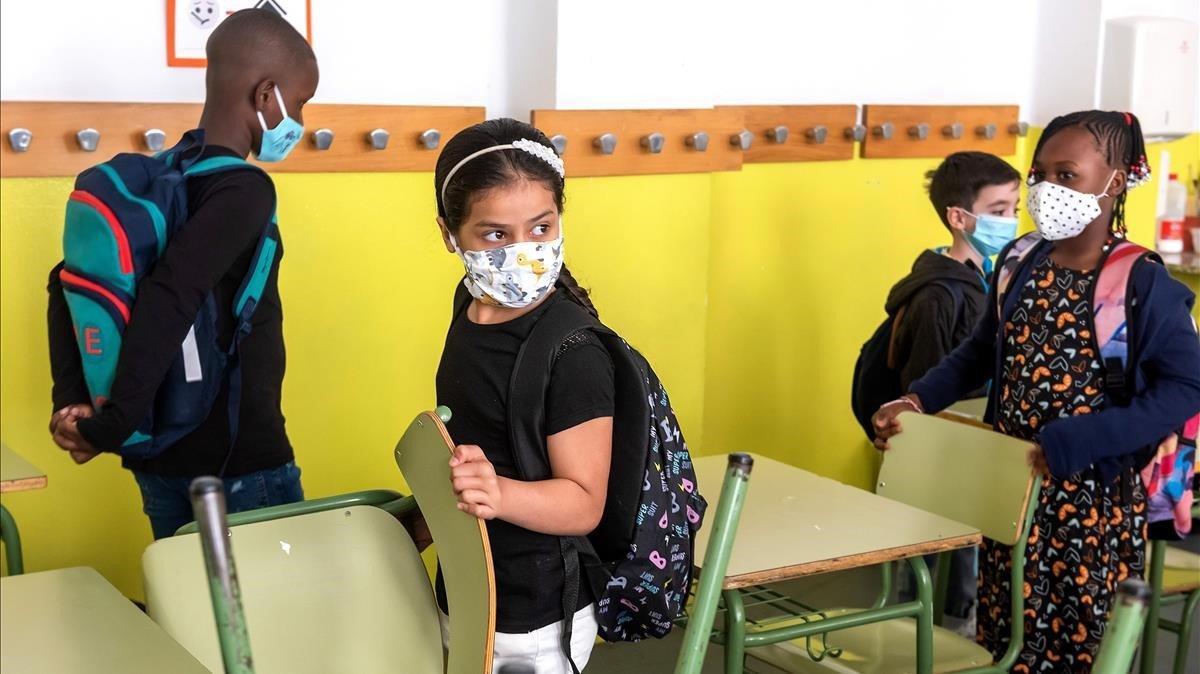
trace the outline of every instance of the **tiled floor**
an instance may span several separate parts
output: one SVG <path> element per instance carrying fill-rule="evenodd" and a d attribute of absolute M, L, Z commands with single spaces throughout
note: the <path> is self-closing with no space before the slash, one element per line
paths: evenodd
<path fill-rule="evenodd" d="M 667 639 L 642 642 L 637 644 L 597 645 L 586 674 L 621 674 L 635 672 L 672 673 L 682 640 L 682 630 L 675 630 Z M 878 572 L 874 570 L 832 574 L 784 585 L 779 589 L 792 596 L 802 596 L 813 605 L 826 606 L 865 605 L 875 598 L 879 585 Z M 1166 632 L 1160 632 L 1155 674 L 1169 674 L 1176 640 L 1175 636 Z M 713 645 L 709 649 L 703 670 L 704 674 L 719 674 L 723 671 L 721 646 Z M 1188 673 L 1200 674 L 1200 634 L 1194 634 L 1189 654 Z M 780 670 L 752 658 L 747 662 L 747 671 L 762 674 L 779 674 Z M 1200 552 L 1200 536 L 1194 535 L 1184 542 L 1185 547 L 1195 552 Z M 1180 607 L 1177 605 L 1164 610 L 1164 617 L 1178 620 Z"/>

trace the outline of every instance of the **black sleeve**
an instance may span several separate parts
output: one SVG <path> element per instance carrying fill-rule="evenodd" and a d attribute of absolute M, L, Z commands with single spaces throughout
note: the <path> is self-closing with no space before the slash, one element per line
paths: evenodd
<path fill-rule="evenodd" d="M 939 364 L 954 348 L 954 334 L 956 327 L 956 309 L 953 296 L 941 286 L 929 285 L 917 292 L 907 306 L 898 337 L 898 355 L 902 358 L 897 364 L 901 382 L 901 390 L 907 391 L 912 383 L 920 379 L 928 371 Z"/>
<path fill-rule="evenodd" d="M 582 331 L 568 337 L 561 349 L 552 369 L 546 403 L 546 434 L 551 435 L 567 430 L 590 420 L 614 415 L 615 405 L 615 391 L 614 368 L 611 357 L 593 332 Z"/>
<path fill-rule="evenodd" d="M 129 324 L 125 332 L 109 401 L 95 417 L 79 421 L 80 433 L 98 450 L 115 451 L 149 413 L 157 390 L 165 377 L 205 298 L 240 257 L 256 244 L 274 208 L 275 199 L 273 186 L 268 178 L 256 171 L 235 171 L 216 179 L 198 201 L 199 205 L 172 239 L 151 273 L 140 282 Z"/>
<path fill-rule="evenodd" d="M 55 411 L 70 405 L 91 402 L 83 374 L 82 363 L 74 331 L 74 326 L 58 275 L 63 267 L 62 261 L 50 271 L 47 289 L 48 293 L 48 305 L 47 314 L 50 362 L 52 379 L 52 401 Z"/>

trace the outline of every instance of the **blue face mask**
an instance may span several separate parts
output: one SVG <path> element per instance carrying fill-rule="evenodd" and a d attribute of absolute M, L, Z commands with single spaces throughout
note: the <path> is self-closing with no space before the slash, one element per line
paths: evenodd
<path fill-rule="evenodd" d="M 959 209 L 975 218 L 975 227 L 973 232 L 964 232 L 969 243 L 985 260 L 998 254 L 1004 246 L 1016 237 L 1018 224 L 1017 217 L 1006 217 L 987 214 L 975 214 L 963 209 Z"/>
<path fill-rule="evenodd" d="M 278 85 L 274 89 L 278 104 L 283 117 L 279 124 L 273 128 L 268 128 L 265 118 L 261 110 L 257 112 L 258 118 L 263 130 L 260 148 L 257 153 L 258 160 L 265 162 L 278 162 L 286 158 L 303 136 L 303 125 L 288 116 L 284 102 Z"/>

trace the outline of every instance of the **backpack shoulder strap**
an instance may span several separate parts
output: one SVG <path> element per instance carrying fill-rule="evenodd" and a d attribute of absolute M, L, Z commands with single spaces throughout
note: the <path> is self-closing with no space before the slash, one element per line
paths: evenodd
<path fill-rule="evenodd" d="M 552 368 L 560 346 L 567 337 L 581 330 L 603 328 L 598 320 L 577 304 L 556 292 L 549 300 L 551 304 L 538 319 L 518 352 L 510 381 L 507 409 L 510 443 L 518 473 L 524 480 L 540 480 L 550 477 L 549 457 L 543 433 L 546 395 Z"/>
<path fill-rule="evenodd" d="M 1030 254 L 1044 241 L 1038 232 L 1033 232 L 1021 237 L 1009 245 L 998 266 L 996 285 L 997 311 L 999 315 L 1003 315 L 1003 307 L 1009 286 L 1024 262 L 1030 258 Z"/>
<path fill-rule="evenodd" d="M 1143 260 L 1159 261 L 1158 256 L 1146 248 L 1125 240 L 1119 240 L 1112 248 L 1102 263 L 1093 292 L 1093 308 L 1096 340 L 1106 377 L 1106 388 L 1120 396 L 1127 396 L 1134 381 L 1129 375 L 1129 331 L 1134 303 L 1128 299 L 1131 293 L 1132 273 L 1136 265 Z"/>

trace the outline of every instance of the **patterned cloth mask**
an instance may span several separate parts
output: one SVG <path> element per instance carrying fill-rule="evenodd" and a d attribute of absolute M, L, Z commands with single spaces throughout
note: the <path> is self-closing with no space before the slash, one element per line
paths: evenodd
<path fill-rule="evenodd" d="M 554 285 L 560 273 L 563 257 L 563 238 L 561 234 L 556 240 L 544 242 L 528 241 L 511 244 L 503 247 L 478 251 L 462 250 L 454 236 L 450 237 L 456 251 L 466 269 L 465 286 L 474 298 L 484 303 L 511 308 L 524 308 L 541 300 Z"/>
<path fill-rule="evenodd" d="M 1118 172 L 1114 171 L 1109 177 L 1105 191 L 1099 195 L 1083 193 L 1044 180 L 1029 187 L 1027 202 L 1030 214 L 1040 234 L 1047 240 L 1054 241 L 1069 239 L 1077 236 L 1083 232 L 1085 228 L 1101 214 L 1102 210 L 1099 204 L 1099 198 L 1108 198 L 1107 187 Z"/>

